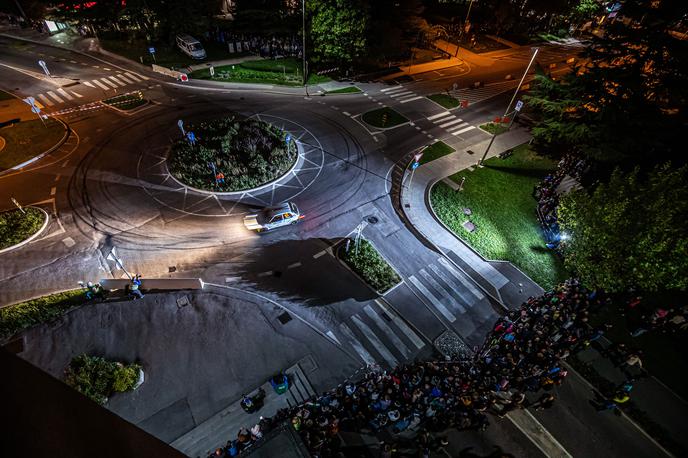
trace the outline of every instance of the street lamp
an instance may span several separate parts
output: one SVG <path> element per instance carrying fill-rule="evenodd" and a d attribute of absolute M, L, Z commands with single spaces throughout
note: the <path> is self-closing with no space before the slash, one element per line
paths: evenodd
<path fill-rule="evenodd" d="M 530 68 L 536 57 L 540 49 L 536 47 L 534 51 L 530 61 L 516 89 L 502 117 L 506 117 L 507 116 L 524 80 L 528 73 Z M 478 163 L 478 166 L 482 166 L 483 163 L 486 158 L 489 151 L 497 135 L 496 129 L 482 157 Z"/>
<path fill-rule="evenodd" d="M 306 46 L 305 23 L 305 1 L 307 0 L 302 0 L 302 46 L 303 68 L 303 82 L 305 89 L 307 95 L 308 95 L 307 88 L 307 73 L 306 50 Z"/>

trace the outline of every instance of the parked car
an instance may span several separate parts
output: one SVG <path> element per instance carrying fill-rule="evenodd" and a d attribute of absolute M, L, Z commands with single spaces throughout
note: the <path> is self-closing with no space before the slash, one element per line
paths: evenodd
<path fill-rule="evenodd" d="M 180 50 L 190 57 L 194 59 L 204 59 L 208 56 L 201 43 L 196 39 L 188 35 L 176 35 L 176 43 Z"/>
<path fill-rule="evenodd" d="M 259 232 L 272 230 L 280 227 L 298 223 L 303 217 L 294 203 L 289 202 L 273 207 L 268 207 L 257 213 L 246 215 L 244 218 L 244 224 L 247 229 Z"/>

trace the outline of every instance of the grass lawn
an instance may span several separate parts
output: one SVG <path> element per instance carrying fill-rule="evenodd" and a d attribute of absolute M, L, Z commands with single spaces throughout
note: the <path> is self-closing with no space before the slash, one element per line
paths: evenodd
<path fill-rule="evenodd" d="M 139 91 L 133 93 L 116 96 L 102 101 L 103 103 L 124 111 L 131 110 L 140 106 L 144 105 L 147 101 L 143 98 L 143 94 Z"/>
<path fill-rule="evenodd" d="M 210 77 L 210 72 L 208 68 L 197 70 L 190 74 L 191 78 L 235 82 L 297 86 L 302 86 L 302 61 L 294 57 L 293 58 L 254 60 L 232 65 L 218 66 L 214 67 L 214 76 Z M 308 84 L 317 84 L 330 81 L 329 77 L 319 75 L 311 73 L 308 79 Z"/>
<path fill-rule="evenodd" d="M 546 290 L 568 277 L 562 261 L 553 251 L 547 249 L 535 214 L 536 202 L 532 196 L 533 187 L 551 170 L 555 168 L 555 163 L 549 159 L 538 156 L 525 144 L 514 149 L 514 153 L 506 159 L 491 158 L 486 161 L 484 168 L 462 171 L 449 177 L 459 184 L 462 177 L 467 177 L 462 191 L 458 193 L 442 182 L 436 183 L 431 192 L 430 199 L 437 216 L 453 231 L 487 259 L 511 261 Z M 476 226 L 476 230 L 471 234 L 460 225 L 469 218 L 462 213 L 465 206 L 473 211 L 470 219 Z"/>
<path fill-rule="evenodd" d="M 45 221 L 45 214 L 41 211 L 35 208 L 28 207 L 23 209 L 24 213 L 18 209 L 15 209 L 0 213 L 0 250 L 21 242 L 25 240 L 38 231 L 42 226 Z"/>
<path fill-rule="evenodd" d="M 423 154 L 420 160 L 420 164 L 424 164 L 444 156 L 451 153 L 456 150 L 442 141 L 438 141 L 423 150 Z"/>
<path fill-rule="evenodd" d="M 22 163 L 46 151 L 58 143 L 64 135 L 65 129 L 63 125 L 59 122 L 50 118 L 45 121 L 46 126 L 38 119 L 17 123 L 0 129 L 0 136 L 4 138 L 6 142 L 5 146 L 0 152 L 0 171 L 5 170 Z"/>
<path fill-rule="evenodd" d="M 496 123 L 491 122 L 480 125 L 479 127 L 484 130 L 494 135 L 498 135 L 507 131 L 508 129 L 507 125 L 500 123 Z"/>
<path fill-rule="evenodd" d="M 446 94 L 440 93 L 437 94 L 433 94 L 426 97 L 445 108 L 450 109 L 458 107 L 460 104 L 459 100 Z"/>
<path fill-rule="evenodd" d="M 329 94 L 339 94 L 354 93 L 358 93 L 362 92 L 361 89 L 355 86 L 350 86 L 342 88 L 334 90 L 328 91 L 326 92 Z"/>
<path fill-rule="evenodd" d="M 73 306 L 84 304 L 86 300 L 83 290 L 77 289 L 50 295 L 8 306 L 0 308 L 0 339 L 6 339 L 21 331 L 37 324 L 49 321 L 60 316 Z"/>
<path fill-rule="evenodd" d="M 384 128 L 393 127 L 404 123 L 408 121 L 408 119 L 396 111 L 388 107 L 382 108 L 366 112 L 362 116 L 362 120 L 372 126 L 380 128 Z"/>
<path fill-rule="evenodd" d="M 348 253 L 343 244 L 339 250 L 339 255 L 342 260 L 367 283 L 376 291 L 382 293 L 388 290 L 401 281 L 401 280 L 394 270 L 367 240 L 361 238 L 357 254 L 354 246 L 354 242 L 352 239 Z"/>

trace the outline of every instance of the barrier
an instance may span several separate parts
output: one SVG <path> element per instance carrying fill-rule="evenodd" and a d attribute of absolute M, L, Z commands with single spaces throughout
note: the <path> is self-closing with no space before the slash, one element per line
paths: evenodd
<path fill-rule="evenodd" d="M 163 66 L 155 65 L 157 64 L 152 64 L 151 66 L 153 71 L 169 76 L 170 76 L 176 79 L 179 79 L 182 74 L 182 72 L 176 71 Z"/>
<path fill-rule="evenodd" d="M 161 278 L 157 279 L 141 279 L 141 289 L 146 290 L 197 290 L 203 288 L 203 281 L 199 278 Z M 131 283 L 129 279 L 101 279 L 99 283 L 106 290 L 115 290 L 126 289 Z"/>

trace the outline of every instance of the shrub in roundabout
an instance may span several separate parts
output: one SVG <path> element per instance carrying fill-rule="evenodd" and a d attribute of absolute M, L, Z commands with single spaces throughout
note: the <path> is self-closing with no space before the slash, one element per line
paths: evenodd
<path fill-rule="evenodd" d="M 114 392 L 123 392 L 135 389 L 141 368 L 138 364 L 130 364 L 126 365 L 95 356 L 90 356 L 83 354 L 72 359 L 70 364 L 65 371 L 65 381 L 68 385 L 102 405 L 106 403 L 110 395 Z"/>
<path fill-rule="evenodd" d="M 287 133 L 271 124 L 255 119 L 237 119 L 230 117 L 197 124 L 189 129 L 195 136 L 195 144 L 191 144 L 187 139 L 180 139 L 173 144 L 168 162 L 170 173 L 181 182 L 196 188 L 212 191 L 238 191 L 257 187 L 274 180 L 286 173 L 294 164 L 298 156 L 297 147 L 294 140 L 287 141 Z M 220 180 L 216 178 L 220 173 L 225 177 Z"/>

